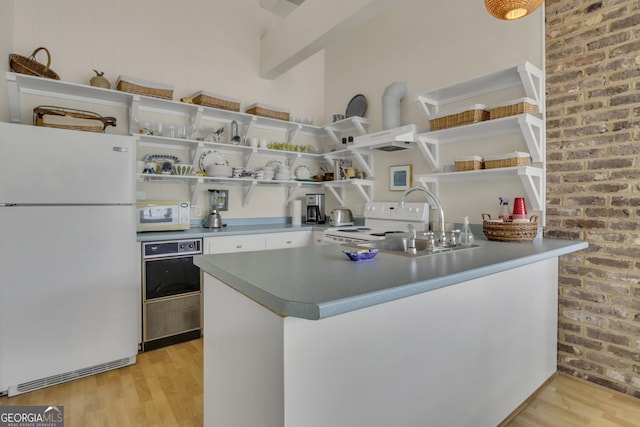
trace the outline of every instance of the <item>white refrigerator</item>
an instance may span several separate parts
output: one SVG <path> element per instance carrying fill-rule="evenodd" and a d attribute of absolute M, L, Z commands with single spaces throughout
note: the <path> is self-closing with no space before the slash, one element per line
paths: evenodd
<path fill-rule="evenodd" d="M 135 226 L 135 141 L 134 137 L 55 129 L 0 122 L 0 393 L 18 394 L 61 382 L 135 363 L 137 353 L 140 318 L 140 258 Z"/>

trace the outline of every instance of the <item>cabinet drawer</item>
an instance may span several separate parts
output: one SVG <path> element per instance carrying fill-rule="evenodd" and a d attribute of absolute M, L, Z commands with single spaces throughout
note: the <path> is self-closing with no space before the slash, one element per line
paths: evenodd
<path fill-rule="evenodd" d="M 218 237 L 206 239 L 208 244 L 208 252 L 206 253 L 213 254 L 239 252 L 252 251 L 265 250 L 265 240 L 264 236 L 230 236 L 226 237 Z"/>
<path fill-rule="evenodd" d="M 311 232 L 290 232 L 286 233 L 276 233 L 266 236 L 266 249 L 276 249 L 307 246 L 311 245 Z"/>

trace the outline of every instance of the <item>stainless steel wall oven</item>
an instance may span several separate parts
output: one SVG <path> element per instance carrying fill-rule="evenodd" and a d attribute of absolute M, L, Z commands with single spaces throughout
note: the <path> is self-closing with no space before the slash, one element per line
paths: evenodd
<path fill-rule="evenodd" d="M 142 247 L 142 303 L 142 350 L 145 351 L 201 337 L 201 270 L 193 264 L 193 256 L 202 253 L 202 239 L 197 239 L 145 242 Z"/>

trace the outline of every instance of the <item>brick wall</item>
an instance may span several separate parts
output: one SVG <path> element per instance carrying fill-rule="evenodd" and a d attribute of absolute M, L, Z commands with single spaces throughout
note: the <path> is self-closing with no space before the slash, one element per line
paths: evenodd
<path fill-rule="evenodd" d="M 558 367 L 560 371 L 640 398 L 640 0 L 546 0 L 547 162 L 547 237 L 586 240 L 590 245 L 588 250 L 562 257 L 560 266 Z"/>

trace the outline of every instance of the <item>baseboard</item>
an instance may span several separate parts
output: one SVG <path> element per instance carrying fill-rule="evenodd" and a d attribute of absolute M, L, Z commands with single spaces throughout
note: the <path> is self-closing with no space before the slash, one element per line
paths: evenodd
<path fill-rule="evenodd" d="M 522 403 L 503 420 L 497 427 L 505 427 L 537 397 L 554 379 L 559 373 L 556 371 Z"/>

